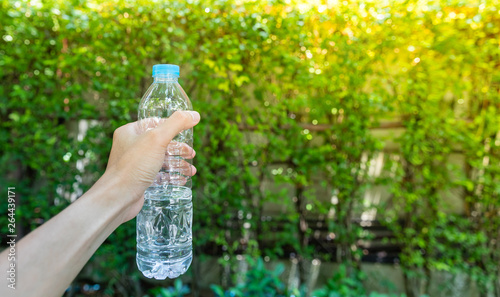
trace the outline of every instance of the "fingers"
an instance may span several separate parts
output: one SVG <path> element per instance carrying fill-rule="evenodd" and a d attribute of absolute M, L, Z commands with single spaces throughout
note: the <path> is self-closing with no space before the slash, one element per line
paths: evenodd
<path fill-rule="evenodd" d="M 195 167 L 188 162 L 177 158 L 175 157 L 166 157 L 161 169 L 166 172 L 169 172 L 185 176 L 191 176 L 195 175 L 196 171 L 196 167 Z"/>
<path fill-rule="evenodd" d="M 166 154 L 168 156 L 179 156 L 185 159 L 192 159 L 194 158 L 196 153 L 192 147 L 185 143 L 174 141 L 172 141 L 168 144 Z"/>
<path fill-rule="evenodd" d="M 200 120 L 200 116 L 198 112 L 194 111 L 176 111 L 169 118 L 165 119 L 161 119 L 157 127 L 149 132 L 162 146 L 166 148 L 173 138 L 182 131 L 194 127 Z"/>
<path fill-rule="evenodd" d="M 183 161 L 181 167 L 172 167 L 165 163 L 160 171 L 156 176 L 155 182 L 160 185 L 173 185 L 184 186 L 188 182 L 188 178 L 196 174 L 196 168 L 187 162 Z"/>
<path fill-rule="evenodd" d="M 185 186 L 188 181 L 188 179 L 184 176 L 176 174 L 172 174 L 167 172 L 159 172 L 156 177 L 155 182 L 160 185 L 163 184 L 173 185 L 178 186 Z"/>

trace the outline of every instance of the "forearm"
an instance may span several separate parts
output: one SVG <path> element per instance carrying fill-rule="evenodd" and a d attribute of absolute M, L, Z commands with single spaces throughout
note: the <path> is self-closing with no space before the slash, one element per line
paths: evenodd
<path fill-rule="evenodd" d="M 122 188 L 116 179 L 104 175 L 89 191 L 59 214 L 22 239 L 17 246 L 17 279 L 15 291 L 3 285 L 0 289 L 0 296 L 61 296 L 92 255 L 102 243 L 123 221 L 124 214 L 130 205 L 123 196 L 123 203 L 117 203 L 124 194 L 119 192 Z M 7 271 L 7 256 L 4 251 L 0 256 L 0 271 Z M 109 199 L 113 196 L 117 199 Z"/>
<path fill-rule="evenodd" d="M 96 184 L 84 195 L 62 212 L 22 239 L 16 246 L 16 290 L 9 289 L 4 278 L 4 286 L 0 286 L 0 296 L 16 296 L 29 297 L 33 296 L 56 297 L 61 296 L 92 255 L 107 237 L 122 223 L 135 217 L 139 212 L 144 201 L 141 196 L 154 179 L 163 164 L 168 145 L 177 134 L 196 125 L 201 118 L 197 112 L 177 111 L 154 129 L 139 134 L 136 123 L 130 123 L 115 130 L 113 137 L 113 144 L 106 172 Z M 0 271 L 9 271 L 8 249 L 0 254 Z M 196 170 L 192 168 L 192 175 Z M 193 151 L 191 157 L 195 157 Z"/>

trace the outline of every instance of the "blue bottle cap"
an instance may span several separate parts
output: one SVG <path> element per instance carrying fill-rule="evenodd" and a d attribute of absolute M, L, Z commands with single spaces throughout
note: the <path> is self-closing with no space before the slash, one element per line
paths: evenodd
<path fill-rule="evenodd" d="M 158 75 L 163 75 L 172 74 L 178 77 L 180 72 L 179 70 L 179 66 L 178 65 L 168 64 L 158 64 L 153 66 L 152 76 L 154 77 Z"/>

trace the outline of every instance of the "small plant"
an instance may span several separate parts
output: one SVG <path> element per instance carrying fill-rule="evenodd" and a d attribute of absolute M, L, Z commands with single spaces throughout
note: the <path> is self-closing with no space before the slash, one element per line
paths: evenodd
<path fill-rule="evenodd" d="M 225 290 L 221 286 L 215 285 L 211 285 L 211 288 L 217 297 L 284 297 L 293 296 L 298 297 L 303 295 L 297 290 L 289 290 L 283 282 L 278 278 L 284 272 L 284 267 L 281 263 L 272 271 L 265 268 L 263 260 L 259 257 L 257 260 L 247 257 L 250 268 L 245 275 L 244 282 L 238 284 Z"/>
<path fill-rule="evenodd" d="M 182 297 L 190 293 L 190 289 L 187 285 L 183 285 L 182 281 L 180 279 L 176 279 L 173 287 L 163 288 L 155 288 L 151 290 L 151 294 L 152 293 L 154 297 Z"/>
<path fill-rule="evenodd" d="M 340 265 L 339 269 L 323 288 L 317 290 L 312 293 L 310 297 L 406 297 L 406 294 L 384 293 L 372 292 L 367 294 L 364 288 L 362 281 L 365 277 L 362 272 L 357 272 L 354 274 L 349 275 L 349 274 L 345 265 Z M 426 295 L 422 295 L 419 297 L 429 297 Z"/>
<path fill-rule="evenodd" d="M 359 297 L 366 296 L 362 281 L 363 277 L 362 273 L 357 271 L 355 275 L 349 275 L 349 274 L 345 265 L 340 265 L 339 269 L 328 282 L 325 287 L 322 288 L 313 292 L 312 296 L 317 297 Z M 370 297 L 374 297 L 371 294 Z M 382 297 L 377 295 L 375 296 Z"/>

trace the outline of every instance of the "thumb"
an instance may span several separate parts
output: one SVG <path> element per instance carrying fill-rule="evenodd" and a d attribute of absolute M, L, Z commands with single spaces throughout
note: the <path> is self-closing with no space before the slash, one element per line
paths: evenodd
<path fill-rule="evenodd" d="M 167 147 L 167 146 L 175 136 L 184 130 L 190 129 L 196 125 L 200 120 L 200 114 L 195 111 L 175 111 L 169 118 L 162 120 L 158 126 L 154 129 L 152 131 L 157 139 L 163 147 Z"/>

